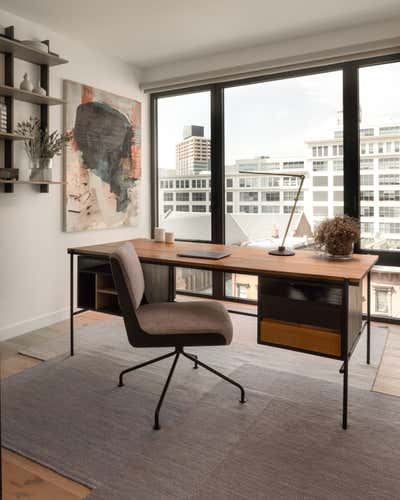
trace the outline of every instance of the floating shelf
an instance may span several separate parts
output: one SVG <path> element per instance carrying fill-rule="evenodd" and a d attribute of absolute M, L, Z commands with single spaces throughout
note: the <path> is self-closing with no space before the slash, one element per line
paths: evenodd
<path fill-rule="evenodd" d="M 27 91 L 5 85 L 0 85 L 0 96 L 11 96 L 20 101 L 29 102 L 29 103 L 41 105 L 41 104 L 54 105 L 60 105 L 66 102 L 62 99 L 56 98 L 37 94 Z"/>
<path fill-rule="evenodd" d="M 25 137 L 14 133 L 2 132 L 0 132 L 0 140 L 24 140 L 25 138 Z"/>
<path fill-rule="evenodd" d="M 64 181 L 34 181 L 26 180 L 28 181 L 20 180 L 0 180 L 0 184 L 26 184 L 43 185 L 54 184 L 58 185 L 62 184 L 66 184 L 66 182 Z"/>
<path fill-rule="evenodd" d="M 112 295 L 118 295 L 118 293 L 116 289 L 108 288 L 101 288 L 96 291 L 99 293 L 100 293 Z"/>
<path fill-rule="evenodd" d="M 49 193 L 49 185 L 61 185 L 67 183 L 63 181 L 33 181 L 27 180 L 29 181 L 17 180 L 19 181 L 13 180 L 0 180 L 0 185 L 4 185 L 4 193 L 14 193 L 14 184 L 27 184 L 32 185 L 39 186 L 39 193 Z"/>
<path fill-rule="evenodd" d="M 29 62 L 42 65 L 54 66 L 68 63 L 68 61 L 56 55 L 39 50 L 28 46 L 16 40 L 0 35 L 0 52 L 7 53 L 12 53 L 17 58 Z"/>

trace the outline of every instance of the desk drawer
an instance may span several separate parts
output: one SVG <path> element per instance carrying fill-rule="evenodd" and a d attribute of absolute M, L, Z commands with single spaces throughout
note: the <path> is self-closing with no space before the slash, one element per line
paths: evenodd
<path fill-rule="evenodd" d="M 342 288 L 332 285 L 312 283 L 305 283 L 301 281 L 269 278 L 262 278 L 260 281 L 260 293 L 259 310 L 264 317 L 281 322 L 289 321 L 295 324 L 301 324 L 312 325 L 317 328 L 333 330 L 341 330 L 343 321 L 343 312 L 342 308 L 343 292 Z"/>
<path fill-rule="evenodd" d="M 262 319 L 260 323 L 260 343 L 264 342 L 303 350 L 315 353 L 320 353 L 328 355 L 341 357 L 341 336 L 340 331 L 324 329 L 312 326 L 285 322 L 268 319 Z"/>

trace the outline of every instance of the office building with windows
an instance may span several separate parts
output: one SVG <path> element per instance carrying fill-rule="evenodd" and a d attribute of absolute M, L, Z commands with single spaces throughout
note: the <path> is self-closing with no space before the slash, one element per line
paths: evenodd
<path fill-rule="evenodd" d="M 211 143 L 210 139 L 204 137 L 204 127 L 194 125 L 184 126 L 183 137 L 183 141 L 176 145 L 176 171 L 179 176 L 195 174 L 210 171 L 210 153 Z"/>
<path fill-rule="evenodd" d="M 277 158 L 266 156 L 236 160 L 234 164 L 225 167 L 225 200 L 226 214 L 262 214 L 276 217 L 290 214 L 297 191 L 299 179 L 290 177 L 290 173 L 303 173 L 306 177 L 296 209 L 297 214 L 304 213 L 307 224 L 314 227 L 325 218 L 343 214 L 343 144 L 342 131 L 339 127 L 327 138 L 305 141 L 305 157 Z M 400 249 L 400 207 L 400 125 L 360 126 L 360 212 L 362 244 L 371 249 Z M 196 174 L 186 175 L 171 171 L 160 171 L 159 186 L 160 190 L 159 201 L 160 220 L 168 227 L 173 223 L 173 229 L 179 234 L 180 230 L 186 234 L 191 225 L 187 218 L 197 214 L 211 213 L 211 177 L 209 171 L 200 171 Z M 400 318 L 400 271 L 397 267 L 381 268 L 373 273 L 372 305 L 374 313 Z M 257 289 L 255 280 L 249 277 L 233 276 L 233 280 L 240 285 L 232 284 L 232 290 L 241 298 L 256 299 Z M 186 283 L 186 289 L 209 290 L 211 286 L 211 277 L 200 272 L 192 273 L 184 271 L 186 281 L 181 277 L 180 284 Z M 209 233 L 210 219 L 196 219 L 195 225 L 198 238 L 205 239 Z M 275 230 L 271 229 L 264 234 L 271 247 L 276 244 L 274 238 L 282 237 L 282 229 L 274 234 Z M 305 241 L 304 245 L 313 243 L 308 231 L 304 230 Z M 268 176 L 267 172 L 282 173 L 282 176 Z M 261 247 L 267 243 L 261 238 L 258 242 Z M 249 244 L 245 237 L 239 244 Z M 266 175 L 254 175 L 264 171 Z M 200 128 L 191 126 L 189 130 Z"/>

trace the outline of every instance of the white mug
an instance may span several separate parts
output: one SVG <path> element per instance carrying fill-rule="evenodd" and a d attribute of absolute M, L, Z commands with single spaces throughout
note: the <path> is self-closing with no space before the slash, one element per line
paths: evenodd
<path fill-rule="evenodd" d="M 165 232 L 165 242 L 170 244 L 173 243 L 174 243 L 174 233 L 172 232 Z"/>
<path fill-rule="evenodd" d="M 165 232 L 165 231 L 163 228 L 157 227 L 154 230 L 154 237 L 156 242 L 164 242 Z"/>

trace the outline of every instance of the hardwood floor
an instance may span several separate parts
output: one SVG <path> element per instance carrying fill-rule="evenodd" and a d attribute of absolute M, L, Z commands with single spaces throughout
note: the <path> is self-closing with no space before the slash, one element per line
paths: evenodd
<path fill-rule="evenodd" d="M 385 349 L 374 385 L 374 390 L 380 392 L 396 396 L 400 396 L 400 327 L 398 326 L 391 325 Z"/>
<path fill-rule="evenodd" d="M 90 489 L 66 478 L 34 462 L 8 450 L 2 449 L 3 463 L 4 500 L 15 500 L 19 499 L 40 500 L 70 500 L 83 499 L 90 493 Z"/>

